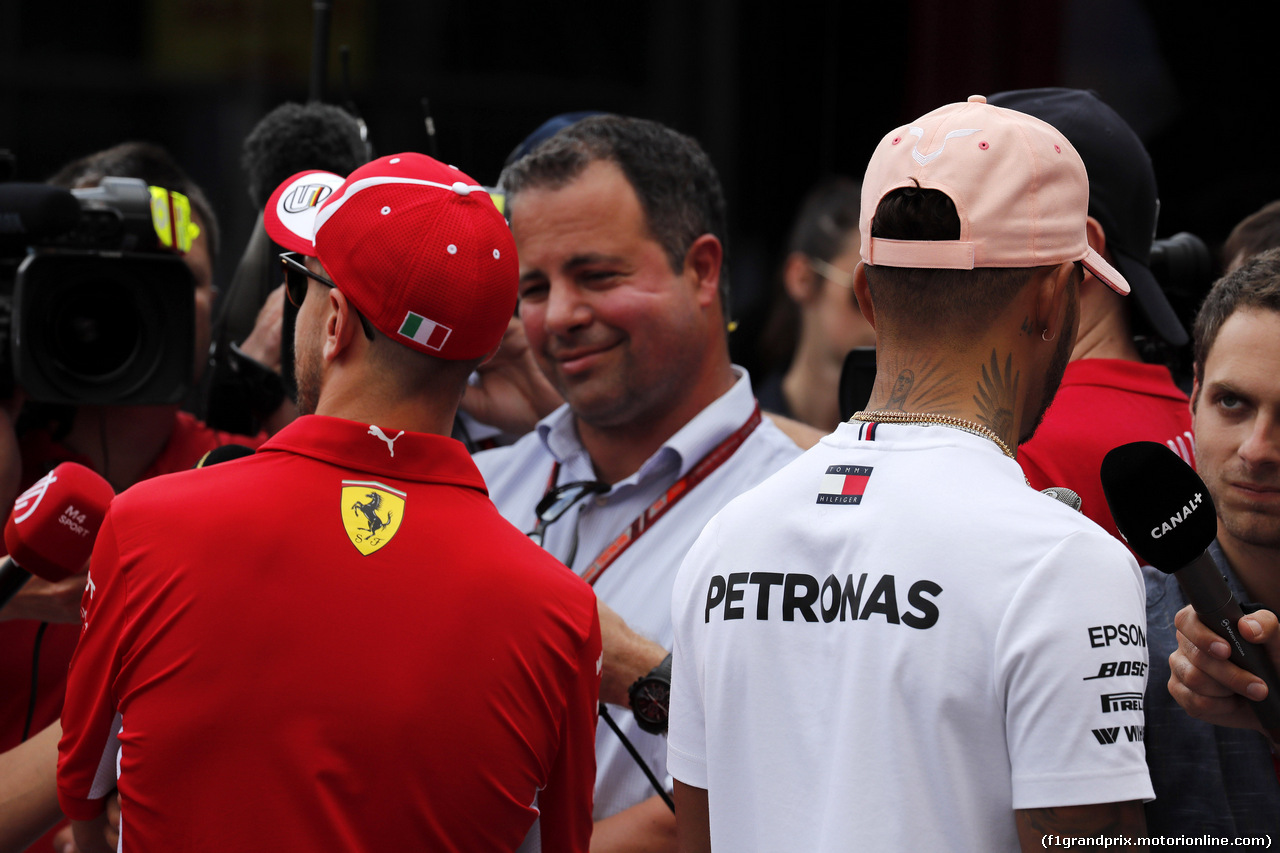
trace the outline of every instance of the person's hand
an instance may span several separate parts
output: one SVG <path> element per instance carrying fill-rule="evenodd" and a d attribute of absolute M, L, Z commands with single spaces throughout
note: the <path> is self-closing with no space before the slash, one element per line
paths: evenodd
<path fill-rule="evenodd" d="M 106 822 L 102 832 L 105 844 L 113 851 L 118 848 L 120 817 L 120 809 L 117 793 L 112 793 L 107 799 L 105 812 Z M 69 824 L 57 832 L 52 839 L 52 849 L 58 853 L 81 853 L 81 849 L 76 843 L 72 826 Z"/>
<path fill-rule="evenodd" d="M 1267 687 L 1263 679 L 1230 662 L 1230 645 L 1205 625 L 1189 604 L 1175 616 L 1178 646 L 1169 659 L 1171 674 L 1168 686 L 1170 694 L 1191 717 L 1221 726 L 1253 729 L 1267 733 L 1274 740 L 1280 739 L 1280 731 L 1265 732 L 1248 699 L 1259 701 L 1267 696 Z M 1273 664 L 1280 668 L 1280 624 L 1275 613 L 1265 609 L 1242 617 L 1237 628 L 1245 640 L 1262 645 Z"/>
<path fill-rule="evenodd" d="M 112 792 L 107 801 L 107 825 L 105 835 L 107 842 L 111 849 L 118 849 L 118 845 L 120 829 L 120 817 L 121 813 L 118 794 Z"/>
<path fill-rule="evenodd" d="M 244 342 L 238 345 L 240 352 L 279 374 L 281 367 L 281 348 L 285 284 L 281 284 L 268 295 L 257 316 L 253 329 Z"/>
<path fill-rule="evenodd" d="M 0 611 L 0 621 L 23 619 L 45 622 L 75 624 L 81 621 L 81 601 L 88 577 L 86 572 L 69 577 L 57 582 L 51 582 L 33 576 Z"/>
<path fill-rule="evenodd" d="M 563 403 L 563 399 L 538 367 L 528 343 L 521 320 L 512 317 L 497 353 L 477 370 L 475 380 L 467 388 L 461 404 L 462 409 L 480 422 L 514 435 L 521 435 L 533 429 L 537 422 Z"/>
<path fill-rule="evenodd" d="M 61 846 L 57 840 L 63 837 L 61 832 L 56 836 L 54 849 L 63 853 L 114 853 L 118 848 L 120 814 L 117 800 L 117 796 L 114 792 L 107 800 L 106 809 L 97 817 L 88 821 L 72 820 L 70 827 L 72 835 L 70 847 L 63 842 Z"/>

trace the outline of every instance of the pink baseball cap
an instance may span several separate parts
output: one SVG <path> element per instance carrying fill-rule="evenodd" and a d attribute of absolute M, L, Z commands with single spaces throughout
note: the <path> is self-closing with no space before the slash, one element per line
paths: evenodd
<path fill-rule="evenodd" d="M 947 105 L 885 135 L 873 153 L 864 179 L 860 225 L 862 261 L 873 266 L 952 269 L 1036 267 L 1078 261 L 1115 291 L 1127 295 L 1130 287 L 1121 274 L 1088 245 L 1086 225 L 1089 196 L 1088 174 L 1078 153 L 1061 133 L 1044 121 L 1016 111 L 987 104 L 984 96 L 974 95 L 967 102 Z M 915 186 L 942 191 L 954 202 L 962 225 L 959 241 L 892 240 L 871 237 L 872 218 L 882 198 L 896 189 Z"/>
<path fill-rule="evenodd" d="M 317 258 L 346 298 L 385 335 L 413 349 L 452 361 L 482 357 L 498 345 L 514 313 L 517 296 L 518 266 L 514 241 L 507 223 L 484 188 L 456 168 L 415 152 L 386 156 L 363 165 L 344 180 L 331 173 L 311 171 L 291 176 L 271 195 L 263 219 L 271 239 L 288 249 Z"/>

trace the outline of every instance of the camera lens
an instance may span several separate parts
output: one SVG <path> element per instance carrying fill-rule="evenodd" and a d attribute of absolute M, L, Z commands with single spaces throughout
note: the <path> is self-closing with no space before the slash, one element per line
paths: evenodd
<path fill-rule="evenodd" d="M 50 356 L 64 369 L 86 379 L 110 378 L 124 370 L 137 355 L 141 339 L 140 312 L 133 291 L 113 280 L 84 280 L 64 292 L 55 308 L 48 327 L 52 340 Z"/>
<path fill-rule="evenodd" d="M 20 267 L 14 288 L 15 376 L 33 400 L 74 405 L 113 405 L 181 402 L 187 393 L 192 372 L 194 300 L 191 272 L 179 257 L 159 254 L 110 254 L 73 250 L 30 253 Z"/>

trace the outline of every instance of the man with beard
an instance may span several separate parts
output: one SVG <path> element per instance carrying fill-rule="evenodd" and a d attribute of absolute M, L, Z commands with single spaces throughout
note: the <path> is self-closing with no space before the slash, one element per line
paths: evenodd
<path fill-rule="evenodd" d="M 1280 250 L 1270 250 L 1249 260 L 1214 285 L 1202 306 L 1195 325 L 1193 412 L 1198 468 L 1217 509 L 1217 538 L 1208 551 L 1247 614 L 1257 606 L 1280 612 L 1280 346 Z M 1219 723 L 1261 728 L 1245 697 L 1264 698 L 1262 682 L 1223 660 L 1229 653 L 1226 642 L 1203 626 L 1189 606 L 1174 576 L 1146 568 L 1151 669 L 1146 700 L 1146 747 L 1157 799 L 1146 807 L 1152 833 L 1231 836 L 1280 832 L 1280 781 L 1273 747 L 1263 733 L 1213 725 Z M 1261 613 L 1241 620 L 1241 636 L 1258 642 L 1263 621 L 1274 625 L 1275 616 Z M 1212 672 L 1235 671 L 1219 685 L 1193 675 L 1197 663 Z M 1190 718 L 1175 706 L 1171 693 L 1199 720 Z M 1179 645 L 1175 625 L 1188 639 Z M 1193 686 L 1205 695 L 1196 697 L 1187 687 Z"/>
<path fill-rule="evenodd" d="M 1062 135 L 1039 119 L 987 104 L 976 95 L 888 133 L 874 152 L 863 183 L 861 257 L 854 293 L 878 340 L 877 374 L 870 405 L 799 459 L 728 506 L 706 528 L 679 571 L 673 598 L 675 636 L 669 752 L 683 850 L 807 850 L 1040 850 L 1046 836 L 1140 835 L 1150 787 L 1140 741 L 1101 742 L 1093 728 L 1141 724 L 1141 674 L 1098 688 L 1084 678 L 1123 641 L 1137 640 L 1144 613 L 1139 567 L 1120 544 L 1090 520 L 1027 486 L 1013 450 L 1031 434 L 1058 386 L 1076 332 L 1081 266 L 1122 294 L 1129 286 L 1086 242 L 1088 183 L 1082 160 Z"/>
<path fill-rule="evenodd" d="M 302 416 L 250 458 L 149 481 L 117 497 L 102 527 L 91 563 L 83 636 L 72 661 L 60 743 L 59 797 L 85 853 L 102 849 L 102 796 L 119 785 L 122 850 L 384 850 L 402 847 L 458 851 L 517 849 L 587 850 L 591 831 L 594 725 L 601 650 L 596 604 L 590 589 L 498 515 L 464 446 L 447 437 L 469 373 L 498 346 L 516 303 L 516 250 L 505 222 L 482 187 L 458 170 L 418 154 L 400 154 L 366 163 L 336 188 L 314 179 L 285 206 L 294 213 L 315 210 L 311 228 L 284 228 L 267 213 L 273 239 L 298 253 L 285 258 L 289 296 L 299 307 L 295 335 Z"/>

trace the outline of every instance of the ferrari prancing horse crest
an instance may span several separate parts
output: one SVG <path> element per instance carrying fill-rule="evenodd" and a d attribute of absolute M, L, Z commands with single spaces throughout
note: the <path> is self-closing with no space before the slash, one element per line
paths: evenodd
<path fill-rule="evenodd" d="M 343 524 L 349 538 L 360 553 L 367 556 L 380 549 L 395 536 L 403 518 L 406 493 L 389 487 L 376 481 L 364 481 L 344 480 L 341 496 Z"/>

